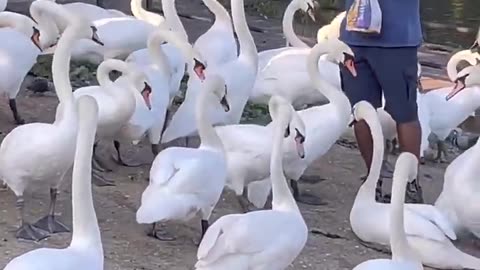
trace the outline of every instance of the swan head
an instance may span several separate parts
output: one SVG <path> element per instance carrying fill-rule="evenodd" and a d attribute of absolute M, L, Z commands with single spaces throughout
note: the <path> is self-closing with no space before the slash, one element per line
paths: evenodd
<path fill-rule="evenodd" d="M 303 159 L 305 157 L 305 153 L 304 144 L 306 136 L 306 128 L 304 123 L 302 119 L 299 115 L 295 110 L 292 105 L 288 100 L 283 97 L 275 95 L 270 98 L 269 103 L 269 112 L 271 116 L 272 120 L 278 119 L 281 115 L 288 118 L 289 122 L 285 130 L 284 137 L 289 139 L 293 134 L 293 138 L 297 150 L 298 156 Z"/>
<path fill-rule="evenodd" d="M 337 39 L 329 39 L 319 44 L 324 44 L 330 49 L 326 56 L 326 60 L 336 64 L 342 65 L 349 70 L 349 71 L 354 77 L 358 76 L 355 68 L 354 59 L 354 54 L 352 50 L 348 45 L 341 41 Z"/>
<path fill-rule="evenodd" d="M 306 129 L 305 125 L 303 121 L 299 115 L 294 109 L 292 105 L 291 109 L 293 113 L 292 114 L 292 120 L 288 126 L 287 127 L 284 137 L 287 138 L 291 135 L 295 135 L 293 136 L 298 156 L 302 159 L 305 158 L 305 149 L 304 144 L 306 137 Z"/>
<path fill-rule="evenodd" d="M 377 118 L 378 117 L 377 113 L 375 109 L 369 102 L 362 100 L 355 104 L 352 110 L 353 112 L 353 120 L 350 126 L 354 124 L 353 123 L 361 121 L 367 119 Z"/>
<path fill-rule="evenodd" d="M 228 101 L 227 98 L 227 86 L 225 81 L 221 76 L 217 75 L 210 75 L 209 77 L 205 79 L 204 83 L 204 87 L 214 95 L 222 106 L 226 113 L 230 110 L 230 106 Z"/>
<path fill-rule="evenodd" d="M 41 46 L 39 25 L 33 20 L 23 15 L 11 12 L 5 11 L 6 12 L 1 12 L 0 17 L 0 28 L 7 27 L 13 28 L 15 30 L 29 37 L 33 44 L 41 51 L 43 47 Z"/>
<path fill-rule="evenodd" d="M 470 66 L 465 68 L 457 74 L 457 76 L 454 81 L 455 85 L 451 92 L 445 97 L 447 101 L 451 99 L 459 93 L 463 91 L 463 90 L 473 86 L 480 85 L 480 66 L 476 65 L 478 66 Z"/>
<path fill-rule="evenodd" d="M 418 160 L 416 156 L 411 153 L 407 152 L 404 152 L 399 155 L 395 165 L 394 175 L 394 179 L 404 179 L 410 183 L 417 178 L 418 164 Z"/>
<path fill-rule="evenodd" d="M 303 12 L 307 13 L 310 18 L 315 22 L 315 16 L 314 11 L 315 5 L 313 1 L 313 0 L 297 0 L 299 7 Z"/>

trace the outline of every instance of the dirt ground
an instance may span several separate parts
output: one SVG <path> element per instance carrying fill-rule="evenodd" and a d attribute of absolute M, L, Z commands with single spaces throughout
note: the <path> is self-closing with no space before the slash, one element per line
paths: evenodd
<path fill-rule="evenodd" d="M 115 171 L 106 176 L 115 181 L 116 187 L 93 187 L 94 199 L 103 240 L 106 261 L 105 270 L 139 270 L 166 269 L 175 270 L 192 269 L 196 259 L 196 247 L 191 240 L 200 237 L 200 221 L 195 220 L 188 224 L 173 224 L 178 240 L 171 242 L 162 242 L 146 236 L 147 227 L 135 223 L 135 213 L 140 201 L 140 196 L 147 184 L 145 180 L 149 170 L 148 165 L 137 168 L 119 167 L 110 162 Z M 323 232 L 323 234 L 311 232 L 306 246 L 301 254 L 289 269 L 350 269 L 365 260 L 389 256 L 364 247 L 357 241 L 350 228 L 348 218 L 355 194 L 361 183 L 358 177 L 366 173 L 357 149 L 335 144 L 328 154 L 313 164 L 306 174 L 326 179 L 316 184 L 302 184 L 301 188 L 318 195 L 328 202 L 328 206 L 316 207 L 299 205 L 310 230 Z M 11 259 L 27 251 L 41 247 L 66 247 L 69 243 L 71 234 L 54 235 L 39 243 L 17 241 L 14 237 L 16 226 L 15 198 L 10 191 L 2 191 L 0 195 L 0 265 L 1 269 Z M 18 100 L 20 110 L 27 122 L 53 122 L 57 97 L 33 96 L 30 92 L 23 90 Z M 421 167 L 422 180 L 426 201 L 432 204 L 441 190 L 446 164 L 429 164 Z M 27 219 L 34 222 L 45 214 L 48 207 L 48 190 L 36 189 L 26 194 Z M 57 209 L 62 221 L 71 227 L 71 207 L 70 176 L 64 182 Z M 225 192 L 212 217 L 212 222 L 223 215 L 239 212 L 239 206 L 230 192 Z M 278 31 L 279 27 L 278 22 L 273 22 L 269 29 L 277 29 L 274 34 L 254 34 L 260 50 L 269 47 L 281 46 L 283 42 Z M 137 146 L 124 147 L 123 155 L 135 160 L 150 163 L 153 157 L 147 144 L 143 143 Z M 0 134 L 2 138 L 14 127 L 6 100 L 0 100 Z M 186 26 L 193 38 L 207 28 L 208 24 L 202 21 L 184 20 Z M 475 250 L 473 240 L 469 239 L 458 243 L 461 248 L 474 255 L 480 256 L 480 250 Z M 103 142 L 101 152 L 106 159 L 114 152 L 110 142 Z M 206 14 L 203 10 L 198 8 L 197 0 L 188 10 Z M 253 23 L 269 25 L 257 18 L 251 16 Z M 179 10 L 187 11 L 186 6 L 179 4 Z M 323 236 L 331 233 L 331 237 Z"/>

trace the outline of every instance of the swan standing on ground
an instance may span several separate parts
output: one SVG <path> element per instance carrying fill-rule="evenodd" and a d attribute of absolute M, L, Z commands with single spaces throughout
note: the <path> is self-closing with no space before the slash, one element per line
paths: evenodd
<path fill-rule="evenodd" d="M 215 20 L 213 24 L 205 33 L 198 37 L 194 44 L 194 49 L 201 53 L 206 62 L 205 64 L 209 66 L 215 66 L 230 62 L 235 60 L 237 56 L 237 44 L 235 40 L 232 25 L 232 21 L 230 16 L 226 9 L 216 0 L 203 0 L 203 2 L 208 9 L 214 14 Z"/>
<path fill-rule="evenodd" d="M 432 205 L 424 204 L 405 204 L 404 215 L 404 224 L 408 242 L 418 255 L 424 265 L 440 269 L 480 269 L 480 260 L 459 250 L 452 244 L 451 240 L 456 240 L 456 235 L 446 217 Z M 350 224 L 355 235 L 367 246 L 373 246 L 378 245 L 385 246 L 389 245 L 391 235 L 389 217 L 392 209 L 390 204 L 379 203 L 375 202 L 376 184 L 380 175 L 383 151 L 383 138 L 381 129 L 375 109 L 364 102 L 355 105 L 355 121 L 365 120 L 370 128 L 373 140 L 373 157 L 369 175 L 357 193 L 350 215 Z M 356 107 L 363 106 L 363 110 Z"/>
<path fill-rule="evenodd" d="M 57 4 L 46 1 L 36 1 L 32 3 L 31 8 L 38 8 L 50 13 L 63 14 L 72 20 L 72 24 L 63 34 L 58 43 L 58 48 L 53 57 L 52 68 L 53 80 L 60 103 L 57 109 L 57 113 L 54 123 L 50 124 L 42 123 L 34 123 L 21 126 L 14 129 L 5 137 L 0 146 L 0 179 L 4 180 L 17 197 L 17 206 L 20 217 L 21 224 L 16 234 L 16 238 L 39 241 L 48 235 L 37 227 L 52 233 L 69 231 L 64 225 L 56 220 L 54 215 L 57 193 L 64 176 L 71 167 L 74 159 L 76 133 L 77 129 L 77 112 L 74 105 L 72 89 L 69 78 L 70 60 L 70 51 L 73 44 L 81 38 L 89 38 L 100 43 L 93 28 L 86 22 L 77 18 Z M 50 206 L 48 215 L 41 219 L 33 226 L 24 220 L 24 191 L 31 183 L 39 183 L 49 188 L 51 196 Z"/>
<path fill-rule="evenodd" d="M 273 193 L 272 209 L 256 211 L 243 214 L 232 214 L 221 217 L 209 228 L 197 251 L 197 262 L 194 269 L 201 270 L 215 270 L 226 269 L 237 270 L 260 269 L 274 269 L 279 270 L 286 269 L 300 253 L 306 244 L 308 233 L 307 226 L 296 203 L 288 187 L 283 171 L 282 160 L 283 152 L 282 148 L 285 132 L 292 120 L 292 112 L 291 105 L 281 97 L 273 97 L 271 103 L 274 111 L 278 111 L 279 117 L 273 120 L 274 130 L 272 142 L 272 149 L 270 165 Z"/>
<path fill-rule="evenodd" d="M 81 96 L 88 95 L 95 98 L 99 107 L 99 112 L 97 132 L 98 139 L 107 139 L 111 140 L 117 137 L 121 129 L 131 118 L 135 111 L 136 107 L 136 100 L 135 95 L 140 92 L 147 105 L 151 103 L 150 99 L 151 89 L 150 85 L 146 80 L 145 74 L 122 60 L 110 59 L 101 63 L 97 70 L 97 79 L 100 85 L 79 88 L 73 93 L 75 100 Z M 112 182 L 100 176 L 98 172 L 110 171 L 95 154 L 94 161 L 96 175 L 94 183 L 99 186 L 104 186 L 113 185 Z M 114 70 L 122 73 L 122 76 L 115 81 L 110 81 L 109 74 Z M 98 143 L 94 143 L 94 155 L 96 152 Z"/>
<path fill-rule="evenodd" d="M 266 189 L 253 183 L 261 180 L 270 182 L 270 179 L 262 180 L 270 176 L 270 157 L 272 149 L 271 141 L 271 137 L 274 131 L 272 125 L 266 126 L 251 124 L 239 124 L 234 125 L 219 126 L 215 128 L 224 145 L 227 156 L 227 162 L 228 174 L 226 186 L 233 190 L 236 194 L 241 207 L 244 212 L 248 212 L 248 203 L 245 197 L 245 188 L 249 186 L 248 198 L 254 198 L 258 196 L 266 198 L 270 192 L 270 183 L 264 183 L 268 185 L 265 196 L 255 195 Z M 291 141 L 295 143 L 297 147 L 297 156 L 304 159 L 303 143 L 305 139 L 305 125 L 291 106 L 293 113 L 292 120 L 286 133 L 288 136 L 284 142 Z M 277 109 L 277 103 L 280 97 L 272 97 L 269 103 L 269 109 L 272 119 L 277 119 L 282 112 Z M 252 203 L 259 208 L 265 206 L 265 201 L 261 202 L 251 199 Z M 253 190 L 249 187 L 256 186 Z"/>
<path fill-rule="evenodd" d="M 225 184 L 227 173 L 226 157 L 223 145 L 208 118 L 208 110 L 221 105 L 226 112 L 230 109 L 226 98 L 227 90 L 225 82 L 220 76 L 210 74 L 202 84 L 203 88 L 198 98 L 196 106 L 196 122 L 201 142 L 200 146 L 194 149 L 190 148 L 172 147 L 165 149 L 156 156 L 150 171 L 150 183 L 142 195 L 141 205 L 136 214 L 137 222 L 141 224 L 154 224 L 151 235 L 161 240 L 170 240 L 175 238 L 156 231 L 156 222 L 162 222 L 172 220 L 188 221 L 197 215 L 201 215 L 202 238 L 208 227 L 210 216 L 220 197 Z"/>
<path fill-rule="evenodd" d="M 38 56 L 41 52 L 43 47 L 40 41 L 40 32 L 34 21 L 24 15 L 11 12 L 0 12 L 0 38 L 2 41 L 0 44 L 0 55 L 2 59 L 0 63 L 0 91 L 5 93 L 8 97 L 9 101 L 9 105 L 14 119 L 17 124 L 24 124 L 25 122 L 19 113 L 17 108 L 16 99 L 23 81 L 28 72 L 36 62 Z"/>
<path fill-rule="evenodd" d="M 205 72 L 207 77 L 212 75 L 217 74 L 224 78 L 228 87 L 231 109 L 227 114 L 219 108 L 211 113 L 209 117 L 213 125 L 224 124 L 235 124 L 239 123 L 242 114 L 257 74 L 258 57 L 256 47 L 252 36 L 249 30 L 246 19 L 243 0 L 232 0 L 232 15 L 235 29 L 239 38 L 240 48 L 240 53 L 238 57 L 232 61 L 216 66 L 208 66 Z M 195 135 L 196 131 L 195 126 L 193 125 L 195 117 L 194 110 L 194 105 L 199 94 L 201 86 L 200 80 L 190 76 L 188 87 L 185 99 L 174 115 L 170 123 L 166 129 L 162 137 L 162 143 L 167 143 L 175 139 Z"/>
<path fill-rule="evenodd" d="M 177 78 L 173 75 L 168 62 L 168 58 L 160 44 L 166 41 L 182 53 L 182 60 L 183 66 L 187 63 L 189 67 L 197 63 L 198 67 L 194 67 L 196 74 L 199 78 L 203 76 L 203 71 L 200 58 L 189 43 L 178 38 L 177 34 L 171 31 L 159 30 L 151 34 L 148 44 L 148 47 L 151 57 L 152 64 L 148 66 L 137 66 L 146 74 L 151 86 L 152 92 L 150 98 L 151 102 L 149 107 L 139 93 L 136 93 L 137 106 L 133 115 L 128 122 L 121 129 L 119 133 L 119 139 L 130 142 L 141 140 L 146 133 L 149 140 L 152 146 L 152 151 L 155 156 L 159 153 L 159 145 L 162 133 L 165 127 L 168 115 L 167 110 L 170 105 L 172 97 L 172 88 L 177 87 L 174 92 L 178 91 L 178 86 L 172 84 Z M 120 142 L 115 140 L 114 144 L 117 151 L 117 160 L 121 165 L 130 166 L 122 160 L 120 153 Z"/>
<path fill-rule="evenodd" d="M 445 214 L 453 225 L 457 234 L 467 231 L 473 233 L 476 237 L 480 237 L 480 215 L 478 209 L 478 193 L 479 189 L 477 184 L 478 174 L 478 166 L 480 142 L 478 140 L 475 145 L 456 158 L 447 168 L 445 173 L 443 189 L 435 204 L 436 207 Z M 480 66 L 467 67 L 458 74 L 457 84 L 449 97 L 454 97 L 448 102 L 453 102 L 463 94 L 468 95 L 463 97 L 465 101 L 475 100 L 480 102 Z"/>
<path fill-rule="evenodd" d="M 410 247 L 405 233 L 404 222 L 404 202 L 407 182 L 411 182 L 417 177 L 418 161 L 414 155 L 405 151 L 398 157 L 393 177 L 392 190 L 392 200 L 389 220 L 391 233 L 390 240 L 390 244 L 392 252 L 392 259 L 377 259 L 364 262 L 356 266 L 353 270 L 424 270 L 422 264 L 414 250 Z M 362 105 L 358 104 L 356 110 L 359 110 Z"/>
<path fill-rule="evenodd" d="M 314 4 L 312 0 L 292 0 L 287 7 L 284 14 L 282 21 L 282 25 L 283 33 L 287 41 L 287 46 L 279 48 L 267 50 L 258 53 L 259 61 L 258 66 L 258 70 L 260 73 L 263 69 L 273 57 L 281 52 L 298 48 L 311 48 L 307 44 L 300 39 L 295 33 L 293 27 L 294 15 L 297 10 L 301 10 L 309 15 L 314 22 L 315 20 L 314 14 L 313 12 Z M 289 43 L 294 47 L 287 47 Z"/>
<path fill-rule="evenodd" d="M 301 178 L 308 166 L 325 154 L 344 132 L 347 128 L 350 121 L 351 111 L 351 106 L 349 101 L 342 91 L 338 90 L 321 76 L 318 63 L 321 56 L 333 51 L 327 58 L 333 58 L 333 62 L 343 65 L 351 71 L 352 75 L 356 76 L 356 72 L 354 64 L 354 55 L 350 48 L 345 44 L 337 39 L 333 39 L 318 44 L 311 50 L 306 60 L 308 73 L 310 84 L 329 100 L 329 104 L 309 108 L 298 112 L 301 118 L 306 125 L 306 132 L 308 135 L 304 143 L 305 149 L 305 159 L 299 159 L 296 150 L 296 146 L 292 141 L 287 148 L 285 155 L 284 167 L 285 173 L 290 182 L 293 191 L 294 197 L 298 202 L 314 205 L 322 205 L 326 203 L 311 194 L 301 194 L 297 183 Z M 266 201 L 265 197 L 262 201 Z"/>
<path fill-rule="evenodd" d="M 76 141 L 75 161 L 73 166 L 72 185 L 73 231 L 70 246 L 64 249 L 58 249 L 44 248 L 33 250 L 13 259 L 7 265 L 3 270 L 28 270 L 41 269 L 74 270 L 86 269 L 93 270 L 104 270 L 104 258 L 101 237 L 92 197 L 91 174 L 91 164 L 92 148 L 95 136 L 98 107 L 94 99 L 90 97 L 82 97 L 77 101 L 79 120 L 78 135 Z"/>

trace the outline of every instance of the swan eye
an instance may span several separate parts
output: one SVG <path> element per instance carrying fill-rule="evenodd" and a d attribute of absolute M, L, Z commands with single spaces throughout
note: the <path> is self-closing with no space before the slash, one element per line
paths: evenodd
<path fill-rule="evenodd" d="M 290 136 L 290 125 L 288 125 L 285 131 L 284 136 L 286 138 Z"/>

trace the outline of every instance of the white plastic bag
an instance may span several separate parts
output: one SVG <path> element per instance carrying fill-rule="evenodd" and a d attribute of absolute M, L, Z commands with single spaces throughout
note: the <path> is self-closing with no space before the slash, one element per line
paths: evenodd
<path fill-rule="evenodd" d="M 346 30 L 367 33 L 374 33 L 379 34 L 381 31 L 382 18 L 382 14 L 378 0 L 355 0 L 348 11 L 347 15 L 347 19 Z"/>

